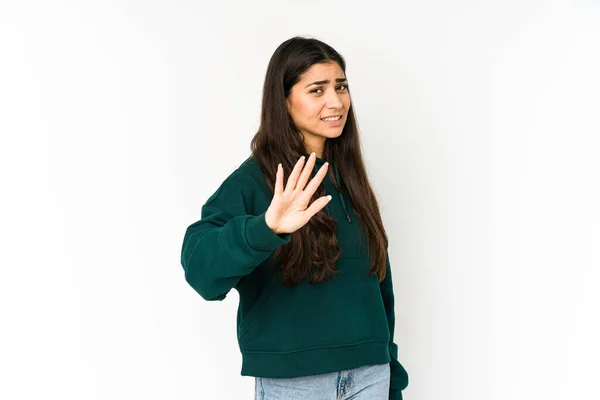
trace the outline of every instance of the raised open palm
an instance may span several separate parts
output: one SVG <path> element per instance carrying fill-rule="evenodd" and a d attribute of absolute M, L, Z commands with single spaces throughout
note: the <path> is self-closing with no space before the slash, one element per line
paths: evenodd
<path fill-rule="evenodd" d="M 310 219 L 314 215 L 327 205 L 331 198 L 330 195 L 317 198 L 309 207 L 308 203 L 321 183 L 327 171 L 328 163 L 325 163 L 319 170 L 313 179 L 307 184 L 308 179 L 313 169 L 316 159 L 314 151 L 310 156 L 306 165 L 304 156 L 298 160 L 288 179 L 285 189 L 283 185 L 284 177 L 283 169 L 278 165 L 274 192 L 274 196 L 265 215 L 265 219 L 268 226 L 277 234 L 287 233 L 291 233 L 297 230 L 306 224 Z"/>

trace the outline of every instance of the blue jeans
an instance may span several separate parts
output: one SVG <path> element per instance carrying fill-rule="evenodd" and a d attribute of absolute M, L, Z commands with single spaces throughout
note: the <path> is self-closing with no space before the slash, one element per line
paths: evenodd
<path fill-rule="evenodd" d="M 387 400 L 389 396 L 390 374 L 390 363 L 385 364 L 369 365 L 353 369 L 337 372 L 293 378 L 273 378 L 255 377 L 255 400 L 380 400 Z"/>

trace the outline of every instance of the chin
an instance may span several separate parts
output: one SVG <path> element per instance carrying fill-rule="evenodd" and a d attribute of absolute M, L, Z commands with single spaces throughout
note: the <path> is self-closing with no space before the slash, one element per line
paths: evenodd
<path fill-rule="evenodd" d="M 344 127 L 345 126 L 341 126 L 339 127 L 331 127 L 328 129 L 323 130 L 323 129 L 317 131 L 315 132 L 319 132 L 319 135 L 326 137 L 336 137 L 341 135 L 343 131 Z"/>
<path fill-rule="evenodd" d="M 330 138 L 333 138 L 341 136 L 343 131 L 343 127 L 338 127 L 338 129 L 329 131 L 326 136 Z"/>

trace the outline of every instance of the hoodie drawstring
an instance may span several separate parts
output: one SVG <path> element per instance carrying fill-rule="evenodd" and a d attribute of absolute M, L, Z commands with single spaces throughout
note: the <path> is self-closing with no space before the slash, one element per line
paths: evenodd
<path fill-rule="evenodd" d="M 347 210 L 343 194 L 342 193 L 340 189 L 339 193 L 343 209 L 347 219 L 350 224 L 352 221 L 347 211 Z M 340 186 L 341 188 L 341 181 L 340 177 L 339 172 L 336 166 L 334 166 L 335 173 L 336 175 L 336 179 L 338 183 Z"/>
<path fill-rule="evenodd" d="M 348 213 L 344 198 L 344 196 L 340 189 L 339 194 L 342 206 L 343 209 L 346 217 L 349 223 L 352 223 L 351 217 Z M 340 177 L 339 172 L 336 166 L 334 164 L 334 168 L 336 179 L 337 181 L 341 188 L 341 181 Z M 328 203 L 325 207 L 327 212 L 331 217 L 332 215 L 329 208 L 329 204 Z M 315 164 L 313 170 L 316 174 L 317 170 L 317 165 Z"/>

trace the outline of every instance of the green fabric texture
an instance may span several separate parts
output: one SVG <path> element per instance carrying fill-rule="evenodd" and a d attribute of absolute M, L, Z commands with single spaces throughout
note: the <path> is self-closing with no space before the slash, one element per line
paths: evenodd
<path fill-rule="evenodd" d="M 398 347 L 394 341 L 395 321 L 392 276 L 388 252 L 386 256 L 387 276 L 380 284 L 376 275 L 369 275 L 370 263 L 365 235 L 343 184 L 341 192 L 335 189 L 328 173 L 323 181 L 325 192 L 334 196 L 323 211 L 337 220 L 336 236 L 343 252 L 335 267 L 340 273 L 328 280 L 311 285 L 308 277 L 296 286 L 283 285 L 279 268 L 268 262 L 274 251 L 291 240 L 291 233 L 276 235 L 266 224 L 265 215 L 273 196 L 255 159 L 250 157 L 231 173 L 202 206 L 200 219 L 186 228 L 181 251 L 181 261 L 187 283 L 204 299 L 210 301 L 223 300 L 232 289 L 238 290 L 237 336 L 242 358 L 241 374 L 245 376 L 287 378 L 342 371 L 366 365 L 390 363 L 391 375 L 390 400 L 402 400 L 402 391 L 408 386 L 408 374 L 398 359 Z M 341 179 L 334 164 L 329 166 L 337 182 Z M 326 161 L 321 158 L 317 158 L 314 172 Z"/>

